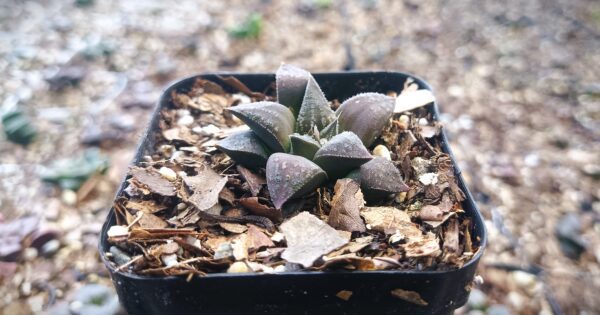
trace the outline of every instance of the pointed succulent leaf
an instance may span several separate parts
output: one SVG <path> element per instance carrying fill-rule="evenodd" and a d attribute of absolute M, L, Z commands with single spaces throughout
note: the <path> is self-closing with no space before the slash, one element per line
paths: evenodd
<path fill-rule="evenodd" d="M 364 146 L 359 138 L 352 132 L 343 132 L 333 137 L 318 150 L 313 158 L 314 162 L 327 172 L 328 176 L 332 179 L 340 178 L 352 170 L 371 160 L 372 157 Z"/>
<path fill-rule="evenodd" d="M 366 198 L 372 200 L 388 196 L 389 195 L 395 193 L 408 191 L 409 187 L 403 182 L 401 174 L 394 164 L 390 161 L 382 157 L 376 157 L 360 167 L 360 180 L 361 188 Z"/>
<path fill-rule="evenodd" d="M 345 131 L 352 131 L 361 139 L 365 146 L 369 147 L 380 134 L 392 116 L 395 104 L 394 98 L 378 93 L 362 93 L 352 97 L 344 102 L 339 108 L 337 112 L 340 130 Z"/>
<path fill-rule="evenodd" d="M 332 122 L 320 131 L 320 138 L 323 139 L 330 139 L 334 136 L 340 133 L 339 126 L 338 118 L 336 117 Z"/>
<path fill-rule="evenodd" d="M 296 130 L 298 133 L 305 134 L 313 130 L 314 125 L 319 130 L 323 129 L 335 119 L 335 113 L 331 108 L 319 86 L 313 77 L 309 76 L 301 107 L 297 119 Z"/>
<path fill-rule="evenodd" d="M 251 168 L 264 167 L 268 158 L 269 154 L 264 145 L 258 138 L 253 131 L 246 131 L 235 133 L 217 143 L 216 147 L 227 155 L 236 162 Z"/>
<path fill-rule="evenodd" d="M 290 199 L 298 197 L 308 193 L 327 181 L 327 175 L 320 167 L 311 161 L 303 157 L 284 153 L 275 153 L 269 157 L 266 167 L 267 186 L 273 203 L 277 209 L 281 209 L 284 203 Z"/>
<path fill-rule="evenodd" d="M 294 125 L 294 117 L 291 111 L 286 107 L 280 104 L 273 102 L 257 102 L 253 103 L 240 105 L 230 108 L 231 112 L 249 126 L 255 133 L 266 145 L 271 151 L 278 152 L 287 151 L 289 147 L 289 134 L 293 133 Z"/>
<path fill-rule="evenodd" d="M 310 160 L 312 160 L 315 154 L 319 150 L 320 144 L 312 137 L 307 135 L 293 134 L 291 136 L 290 134 L 291 152 L 292 154 L 302 156 Z"/>
<path fill-rule="evenodd" d="M 303 99 L 310 73 L 300 68 L 287 64 L 282 64 L 276 72 L 276 79 L 277 99 L 278 103 L 288 106 L 296 116 L 298 115 Z"/>

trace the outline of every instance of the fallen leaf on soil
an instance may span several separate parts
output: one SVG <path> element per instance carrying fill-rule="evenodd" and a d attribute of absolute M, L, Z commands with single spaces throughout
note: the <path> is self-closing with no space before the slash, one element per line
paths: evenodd
<path fill-rule="evenodd" d="M 169 226 L 167 222 L 155 215 L 148 213 L 143 213 L 137 222 L 140 226 L 140 227 L 145 229 L 150 228 L 165 228 Z"/>
<path fill-rule="evenodd" d="M 406 257 L 424 257 L 429 256 L 434 257 L 439 255 L 440 249 L 439 242 L 435 234 L 429 232 L 423 236 L 416 237 L 410 238 L 407 244 L 403 244 L 402 247 L 405 251 Z"/>
<path fill-rule="evenodd" d="M 220 175 L 209 167 L 206 167 L 199 171 L 197 175 L 194 176 L 184 177 L 184 182 L 193 193 L 189 198 L 189 202 L 193 204 L 198 209 L 202 211 L 209 209 L 218 203 L 219 195 L 227 182 L 227 178 Z"/>
<path fill-rule="evenodd" d="M 260 176 L 246 168 L 238 164 L 237 168 L 238 172 L 242 175 L 248 184 L 249 185 L 252 196 L 256 197 L 259 193 L 263 186 L 266 185 L 266 180 L 264 177 Z"/>
<path fill-rule="evenodd" d="M 435 205 L 427 205 L 422 207 L 419 213 L 419 216 L 422 220 L 427 221 L 440 221 L 444 218 L 444 214 L 442 210 L 439 206 Z"/>
<path fill-rule="evenodd" d="M 157 170 L 151 167 L 145 168 L 136 167 L 132 167 L 130 171 L 132 177 L 130 180 L 131 183 L 138 183 L 142 185 L 146 188 L 151 192 L 164 196 L 175 196 L 176 192 L 176 188 L 172 182 L 166 179 L 159 174 Z"/>
<path fill-rule="evenodd" d="M 337 229 L 352 232 L 362 232 L 366 231 L 365 225 L 360 216 L 360 209 L 364 206 L 365 202 L 359 185 L 355 180 L 345 178 L 337 181 L 334 190 L 334 196 L 332 200 L 332 206 L 327 223 L 331 226 Z"/>
<path fill-rule="evenodd" d="M 125 209 L 136 211 L 134 212 L 140 211 L 144 213 L 149 213 L 153 214 L 167 209 L 167 206 L 161 205 L 157 203 L 153 200 L 138 200 L 130 199 L 125 202 Z"/>
<path fill-rule="evenodd" d="M 248 228 L 246 225 L 236 223 L 232 223 L 220 222 L 219 225 L 222 228 L 227 231 L 232 233 L 239 234 L 244 232 L 249 229 Z"/>
<path fill-rule="evenodd" d="M 249 225 L 247 233 L 248 241 L 248 246 L 249 250 L 254 251 L 258 250 L 265 247 L 274 247 L 275 245 L 271 239 L 258 228 L 253 225 Z"/>
<path fill-rule="evenodd" d="M 298 263 L 306 267 L 312 266 L 315 261 L 324 255 L 347 243 L 347 240 L 340 237 L 337 231 L 313 215 L 307 212 L 303 212 L 283 223 L 279 228 L 286 237 L 288 247 L 282 254 L 282 258 L 289 262 Z"/>
<path fill-rule="evenodd" d="M 247 198 L 241 198 L 239 201 L 240 205 L 249 210 L 252 214 L 266 217 L 272 220 L 277 222 L 281 221 L 282 217 L 281 211 L 274 208 L 260 203 L 258 197 L 249 197 Z"/>
<path fill-rule="evenodd" d="M 399 288 L 391 291 L 392 296 L 403 300 L 408 302 L 422 306 L 427 306 L 428 302 L 421 298 L 420 294 L 418 292 L 400 289 Z"/>
<path fill-rule="evenodd" d="M 408 213 L 393 207 L 365 207 L 361 212 L 361 216 L 364 218 L 367 225 L 370 229 L 384 233 L 388 235 L 394 234 L 398 231 L 408 238 L 421 235 L 421 232 L 416 225 L 411 222 Z"/>

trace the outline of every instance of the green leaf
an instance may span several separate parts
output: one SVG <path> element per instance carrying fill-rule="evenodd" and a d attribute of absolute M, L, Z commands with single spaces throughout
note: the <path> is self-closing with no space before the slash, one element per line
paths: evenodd
<path fill-rule="evenodd" d="M 395 103 L 394 98 L 378 93 L 362 93 L 352 97 L 344 102 L 339 108 L 337 112 L 340 131 L 352 131 L 360 138 L 365 146 L 369 147 L 381 133 L 383 129 L 389 121 L 393 113 Z"/>
<path fill-rule="evenodd" d="M 268 189 L 273 203 L 277 209 L 281 209 L 284 203 L 290 199 L 302 196 L 312 191 L 327 181 L 327 175 L 320 167 L 311 161 L 303 157 L 284 153 L 275 153 L 269 157 L 266 167 L 266 176 Z"/>
<path fill-rule="evenodd" d="M 232 107 L 229 110 L 236 116 L 249 126 L 255 133 L 266 145 L 272 152 L 283 152 L 288 150 L 289 146 L 289 135 L 293 132 L 294 126 L 294 117 L 291 111 L 286 107 L 280 104 L 273 102 L 257 102 L 255 103 L 245 104 Z"/>
<path fill-rule="evenodd" d="M 335 118 L 335 113 L 331 108 L 319 86 L 313 77 L 311 75 L 308 80 L 301 107 L 297 119 L 296 130 L 298 133 L 305 134 L 313 130 L 313 126 L 316 126 L 319 131 L 331 123 Z"/>
<path fill-rule="evenodd" d="M 229 30 L 229 34 L 233 37 L 238 38 L 251 38 L 255 39 L 259 37 L 262 29 L 262 16 L 257 13 L 252 13 L 243 23 L 234 27 Z"/>
<path fill-rule="evenodd" d="M 352 170 L 371 160 L 372 157 L 359 138 L 353 132 L 342 132 L 332 138 L 317 151 L 314 157 L 314 162 L 327 172 L 328 176 L 332 179 L 340 178 Z"/>
<path fill-rule="evenodd" d="M 316 152 L 319 150 L 320 146 L 319 142 L 312 137 L 307 135 L 292 134 L 291 136 L 290 134 L 291 152 L 292 154 L 302 156 L 310 160 L 312 160 Z"/>
<path fill-rule="evenodd" d="M 254 132 L 249 130 L 233 134 L 219 142 L 219 143 L 215 146 L 226 154 L 237 163 L 251 168 L 264 167 L 268 158 L 269 154 L 262 143 L 255 134 Z"/>
<path fill-rule="evenodd" d="M 409 187 L 404 183 L 400 172 L 392 162 L 382 157 L 376 157 L 360 167 L 360 180 L 361 188 L 367 199 L 374 200 L 387 197 L 391 194 L 401 192 L 408 191 Z"/>
<path fill-rule="evenodd" d="M 288 106 L 296 116 L 299 114 L 301 105 L 303 101 L 307 85 L 308 79 L 311 75 L 310 73 L 298 67 L 287 64 L 281 64 L 276 73 L 276 79 L 277 99 L 278 103 Z"/>

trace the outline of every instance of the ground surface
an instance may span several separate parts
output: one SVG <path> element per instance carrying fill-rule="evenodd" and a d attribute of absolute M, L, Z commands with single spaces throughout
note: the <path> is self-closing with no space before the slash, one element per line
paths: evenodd
<path fill-rule="evenodd" d="M 0 5 L 0 99 L 5 107 L 17 103 L 32 120 L 39 133 L 36 142 L 25 148 L 0 139 L 0 220 L 7 222 L 27 214 L 42 217 L 46 227 L 57 232 L 58 249 L 24 250 L 18 264 L 1 263 L 0 313 L 24 314 L 48 311 L 88 310 L 85 300 L 103 290 L 110 282 L 96 252 L 96 242 L 106 212 L 161 89 L 174 79 L 211 70 L 274 72 L 282 60 L 315 71 L 337 71 L 345 68 L 398 70 L 420 75 L 434 87 L 457 160 L 487 221 L 490 243 L 479 270 L 482 279 L 463 313 L 478 314 L 549 314 L 560 309 L 567 314 L 600 314 L 600 301 L 595 297 L 600 287 L 600 164 L 600 2 L 591 0 L 481 1 L 363 1 L 304 1 L 298 4 L 280 1 L 178 1 L 175 5 L 162 1 L 99 1 L 88 6 L 76 6 L 73 1 L 3 1 Z M 88 181 L 85 191 L 78 194 L 41 183 L 37 172 L 57 159 L 78 156 L 86 147 L 83 142 L 99 144 L 112 163 L 107 173 Z M 242 22 L 252 12 L 262 13 L 263 27 L 258 39 L 233 39 L 226 30 Z M 46 78 L 70 69 L 85 73 L 78 85 L 52 92 Z M 555 232 L 559 226 L 569 240 L 582 243 L 580 257 L 564 255 Z M 105 313 L 117 312 L 109 293 L 91 308 L 101 304 Z"/>

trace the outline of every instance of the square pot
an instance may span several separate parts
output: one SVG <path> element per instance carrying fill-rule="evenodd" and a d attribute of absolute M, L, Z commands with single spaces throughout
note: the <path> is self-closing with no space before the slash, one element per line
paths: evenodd
<path fill-rule="evenodd" d="M 107 240 L 107 229 L 115 223 L 114 208 L 109 212 L 101 234 L 99 248 L 102 259 L 108 269 L 122 304 L 130 314 L 263 314 L 269 313 L 298 314 L 320 314 L 324 313 L 347 314 L 446 314 L 451 313 L 466 302 L 476 269 L 486 244 L 486 233 L 482 217 L 455 163 L 454 164 L 458 184 L 467 197 L 462 206 L 473 223 L 473 237 L 479 241 L 479 249 L 472 259 L 459 269 L 446 271 L 389 270 L 375 271 L 305 271 L 274 274 L 237 274 L 217 273 L 193 278 L 188 283 L 184 277 L 158 277 L 142 276 L 116 270 L 114 263 L 110 262 L 105 255 L 110 246 Z M 339 73 L 318 73 L 313 75 L 328 99 L 344 100 L 360 92 L 400 92 L 406 79 L 410 77 L 423 89 L 431 89 L 427 83 L 411 75 L 397 72 L 343 72 Z M 196 78 L 202 78 L 218 83 L 222 82 L 217 74 L 203 74 L 178 81 L 164 91 L 151 120 L 150 125 L 138 149 L 133 164 L 138 164 L 145 155 L 153 149 L 154 134 L 158 129 L 161 108 L 172 108 L 171 91 L 186 92 L 190 90 Z M 254 91 L 266 91 L 275 81 L 275 74 L 247 74 L 227 73 L 238 79 Z M 426 303 L 413 303 L 393 296 L 390 292 L 395 289 L 417 292 Z M 448 146 L 446 136 L 442 130 L 441 137 L 442 149 L 454 159 Z M 352 295 L 346 302 L 335 295 L 343 290 L 351 291 Z M 427 106 L 434 119 L 438 119 L 438 108 L 436 103 Z M 124 180 L 116 195 L 120 196 L 125 186 Z M 225 84 L 221 84 L 226 91 L 235 92 Z"/>

